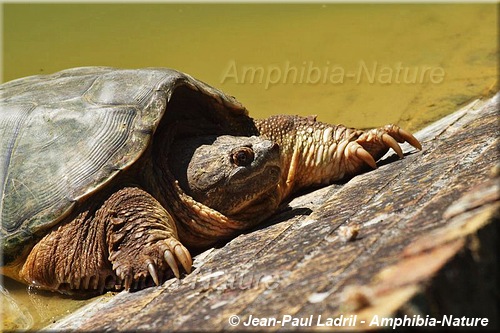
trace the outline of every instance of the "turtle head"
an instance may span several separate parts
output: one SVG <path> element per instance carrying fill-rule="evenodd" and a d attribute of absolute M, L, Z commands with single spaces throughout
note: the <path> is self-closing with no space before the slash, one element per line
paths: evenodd
<path fill-rule="evenodd" d="M 197 201 L 231 218 L 242 221 L 253 221 L 269 212 L 273 213 L 279 203 L 277 187 L 281 174 L 279 148 L 276 143 L 256 136 L 249 137 L 220 136 L 185 139 L 177 141 L 169 159 L 172 171 L 183 190 Z"/>

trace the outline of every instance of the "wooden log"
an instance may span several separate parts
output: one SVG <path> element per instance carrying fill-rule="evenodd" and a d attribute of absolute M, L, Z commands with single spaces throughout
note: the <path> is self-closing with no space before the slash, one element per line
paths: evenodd
<path fill-rule="evenodd" d="M 102 297 L 46 328 L 52 330 L 189 330 L 210 330 L 243 329 L 272 330 L 296 328 L 315 329 L 379 328 L 396 324 L 395 318 L 426 319 L 448 320 L 459 325 L 462 317 L 486 318 L 489 329 L 498 327 L 497 244 L 499 196 L 498 107 L 499 94 L 487 101 L 477 101 L 417 133 L 416 137 L 423 143 L 423 152 L 418 152 L 408 145 L 403 146 L 406 157 L 400 161 L 390 152 L 379 164 L 380 168 L 355 177 L 344 184 L 336 184 L 297 197 L 267 224 L 237 237 L 223 246 L 210 249 L 195 258 L 193 272 L 180 280 L 172 279 L 160 286 L 136 292 L 123 292 L 111 297 Z M 250 318 L 259 319 L 268 327 L 244 326 Z M 320 326 L 329 323 L 344 318 L 343 325 L 332 327 Z M 479 328 L 485 320 L 475 322 Z M 306 326 L 295 328 L 294 323 Z"/>

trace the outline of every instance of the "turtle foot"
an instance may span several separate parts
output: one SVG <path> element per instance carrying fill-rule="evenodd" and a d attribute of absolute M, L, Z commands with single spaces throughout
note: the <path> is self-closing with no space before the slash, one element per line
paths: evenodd
<path fill-rule="evenodd" d="M 168 238 L 160 240 L 153 244 L 149 244 L 136 251 L 127 251 L 125 249 L 115 252 L 110 256 L 110 260 L 113 264 L 113 269 L 117 277 L 117 283 L 116 288 L 120 289 L 123 288 L 127 290 L 132 289 L 140 289 L 148 285 L 146 279 L 151 278 L 155 285 L 160 285 L 164 279 L 168 277 L 169 269 L 179 279 L 180 275 L 179 265 L 183 268 L 186 273 L 190 273 L 192 264 L 191 256 L 188 250 L 175 238 Z"/>
<path fill-rule="evenodd" d="M 420 142 L 410 133 L 396 125 L 390 124 L 383 127 L 367 131 L 361 134 L 355 141 L 350 143 L 348 147 L 349 153 L 356 156 L 357 159 L 362 161 L 371 167 L 376 169 L 376 165 L 375 161 L 382 157 L 389 149 L 393 149 L 401 159 L 404 155 L 399 143 L 407 142 L 414 147 L 420 150 L 422 149 Z"/>
<path fill-rule="evenodd" d="M 407 142 L 414 147 L 420 150 L 422 149 L 420 142 L 410 133 L 396 125 L 391 124 L 383 127 L 362 132 L 356 140 L 348 143 L 345 148 L 344 153 L 346 161 L 346 173 L 350 175 L 355 175 L 360 173 L 367 165 L 373 169 L 377 168 L 376 160 L 380 159 L 389 149 L 393 149 L 400 158 L 405 158 L 399 143 Z"/>
<path fill-rule="evenodd" d="M 107 241 L 109 254 L 108 258 L 116 275 L 117 279 L 115 288 L 138 289 L 154 284 L 158 285 L 172 273 L 179 279 L 180 275 L 179 265 L 188 273 L 191 269 L 192 261 L 190 253 L 179 241 L 174 220 L 155 198 L 139 188 L 125 188 L 112 195 L 105 205 L 105 209 L 109 221 Z"/>

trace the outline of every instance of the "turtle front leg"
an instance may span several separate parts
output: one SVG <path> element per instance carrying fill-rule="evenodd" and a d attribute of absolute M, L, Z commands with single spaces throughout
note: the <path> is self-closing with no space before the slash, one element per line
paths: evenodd
<path fill-rule="evenodd" d="M 53 230 L 38 242 L 32 250 L 19 273 L 19 277 L 35 287 L 65 293 L 85 292 L 92 291 L 102 293 L 105 289 L 138 288 L 144 286 L 149 275 L 157 286 L 170 270 L 179 278 L 179 264 L 189 273 L 193 261 L 188 251 L 179 241 L 175 224 L 168 212 L 148 193 L 138 188 L 130 187 L 121 189 L 110 196 L 99 209 L 94 212 L 90 210 L 80 213 L 77 217 Z"/>
<path fill-rule="evenodd" d="M 315 185 L 326 185 L 359 174 L 367 165 L 373 168 L 377 168 L 376 161 L 391 148 L 401 157 L 403 157 L 402 151 L 398 143 L 408 142 L 417 149 L 422 149 L 419 141 L 411 134 L 395 125 L 388 125 L 382 128 L 365 131 L 338 125 L 332 125 L 316 121 L 315 117 L 306 117 L 282 115 L 276 115 L 263 120 L 256 120 L 255 123 L 261 135 L 277 143 L 280 147 L 282 171 L 282 177 L 279 187 L 281 201 L 295 191 Z"/>
<path fill-rule="evenodd" d="M 175 223 L 173 219 L 157 200 L 146 192 L 137 188 L 126 188 L 112 195 L 105 205 L 110 222 L 108 225 L 107 240 L 109 255 L 109 259 L 116 274 L 123 283 L 124 289 L 135 288 L 150 275 L 157 286 L 165 274 L 170 268 L 176 277 L 180 278 L 179 263 L 189 274 L 192 264 L 191 254 L 179 241 Z"/>

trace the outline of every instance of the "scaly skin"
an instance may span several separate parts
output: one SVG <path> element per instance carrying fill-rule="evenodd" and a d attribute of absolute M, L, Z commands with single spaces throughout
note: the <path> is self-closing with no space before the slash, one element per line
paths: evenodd
<path fill-rule="evenodd" d="M 68 293 L 76 291 L 87 291 L 102 292 L 106 289 L 133 289 L 145 287 L 148 278 L 158 286 L 171 270 L 175 276 L 180 277 L 179 265 L 189 274 L 192 263 L 191 255 L 185 247 L 207 247 L 221 239 L 227 239 L 261 222 L 274 213 L 279 204 L 301 189 L 312 186 L 325 185 L 357 174 L 367 166 L 376 168 L 376 161 L 391 147 L 403 158 L 398 142 L 407 142 L 421 150 L 420 143 L 410 134 L 394 125 L 368 131 L 364 131 L 317 122 L 314 117 L 275 116 L 254 122 L 261 136 L 279 144 L 279 154 L 272 144 L 264 143 L 273 159 L 272 166 L 278 165 L 281 173 L 276 179 L 276 185 L 258 195 L 250 205 L 236 205 L 245 208 L 220 212 L 196 201 L 182 189 L 170 170 L 168 159 L 163 153 L 171 142 L 168 133 L 161 138 L 138 172 L 144 176 L 142 187 L 129 185 L 114 192 L 97 207 L 89 207 L 71 220 L 58 226 L 39 241 L 24 261 L 11 266 L 20 268 L 20 272 L 11 272 L 11 276 L 39 288 Z M 225 193 L 229 196 L 249 197 L 247 193 Z M 225 195 L 215 190 L 216 195 Z M 214 168 L 223 167 L 216 163 Z M 176 163 L 174 154 L 172 163 Z"/>
<path fill-rule="evenodd" d="M 298 190 L 312 186 L 325 185 L 353 176 L 361 172 L 367 165 L 375 169 L 377 160 L 381 157 L 391 148 L 395 150 L 399 157 L 403 158 L 403 154 L 397 142 L 402 143 L 406 141 L 418 149 L 422 148 L 416 137 L 394 125 L 388 125 L 382 128 L 365 131 L 350 128 L 340 125 L 332 125 L 316 121 L 315 117 L 305 117 L 278 115 L 262 120 L 257 120 L 256 125 L 261 135 L 277 143 L 281 149 L 282 179 L 279 186 L 282 201 Z"/>

